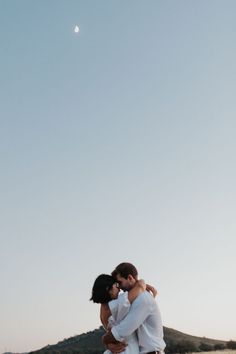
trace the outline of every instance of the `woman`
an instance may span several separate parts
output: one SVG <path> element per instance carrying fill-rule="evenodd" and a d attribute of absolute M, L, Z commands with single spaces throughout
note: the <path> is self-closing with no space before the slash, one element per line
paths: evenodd
<path fill-rule="evenodd" d="M 157 294 L 156 290 L 142 280 L 138 280 L 133 288 L 127 292 L 119 294 L 120 289 L 116 281 L 112 276 L 105 274 L 100 274 L 96 279 L 93 286 L 92 291 L 92 296 L 90 300 L 96 303 L 101 303 L 100 312 L 100 318 L 103 325 L 106 330 L 108 330 L 114 325 L 118 324 L 127 314 L 133 301 L 137 298 L 137 296 L 146 290 L 151 291 L 154 297 Z M 125 338 L 126 346 L 122 353 L 129 354 L 139 354 L 139 347 L 137 337 L 135 332 L 129 336 Z M 111 353 L 108 349 L 104 354 L 109 354 Z"/>

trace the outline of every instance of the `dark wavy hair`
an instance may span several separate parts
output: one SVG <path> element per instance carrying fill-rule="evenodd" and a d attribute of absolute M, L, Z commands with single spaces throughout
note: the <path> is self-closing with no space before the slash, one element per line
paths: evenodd
<path fill-rule="evenodd" d="M 92 295 L 90 299 L 90 301 L 92 301 L 95 303 L 100 303 L 100 304 L 104 303 L 108 303 L 108 302 L 113 299 L 110 296 L 109 291 L 112 287 L 115 282 L 116 284 L 116 282 L 115 278 L 110 275 L 104 274 L 100 274 L 96 279 L 93 285 L 92 291 Z"/>

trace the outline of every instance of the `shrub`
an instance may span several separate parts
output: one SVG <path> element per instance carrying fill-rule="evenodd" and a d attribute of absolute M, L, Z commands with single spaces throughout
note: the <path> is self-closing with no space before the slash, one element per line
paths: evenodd
<path fill-rule="evenodd" d="M 223 350 L 227 347 L 222 343 L 218 343 L 214 345 L 214 350 Z"/>
<path fill-rule="evenodd" d="M 230 340 L 231 341 L 227 342 L 227 348 L 230 349 L 236 349 L 236 341 Z"/>
<path fill-rule="evenodd" d="M 195 352 L 197 351 L 197 347 L 196 346 L 193 342 L 185 340 L 181 340 L 183 341 L 170 341 L 166 343 L 167 345 L 165 349 L 165 353 L 170 354 L 178 353 L 179 354 L 183 354 L 191 352 Z"/>
<path fill-rule="evenodd" d="M 201 342 L 199 346 L 200 351 L 209 351 L 213 350 L 213 346 L 209 344 L 202 342 Z"/>

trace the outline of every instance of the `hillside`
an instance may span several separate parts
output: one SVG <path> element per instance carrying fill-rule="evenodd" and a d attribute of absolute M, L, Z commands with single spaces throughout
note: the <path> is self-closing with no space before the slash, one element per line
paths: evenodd
<path fill-rule="evenodd" d="M 39 350 L 30 352 L 29 354 L 100 354 L 104 352 L 104 347 L 101 342 L 101 338 L 104 333 L 104 329 L 101 327 L 92 331 L 63 340 L 54 345 L 49 345 Z M 190 351 L 192 352 L 197 351 L 206 350 L 221 349 L 225 347 L 226 343 L 225 341 L 218 340 L 202 337 L 193 336 L 170 328 L 164 327 L 164 335 L 167 346 L 166 353 L 178 353 Z"/>

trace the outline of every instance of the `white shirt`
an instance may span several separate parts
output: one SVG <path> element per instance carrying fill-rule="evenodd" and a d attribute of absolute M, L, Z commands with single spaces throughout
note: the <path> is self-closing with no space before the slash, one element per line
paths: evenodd
<path fill-rule="evenodd" d="M 112 328 L 114 325 L 119 324 L 121 320 L 125 318 L 125 317 L 128 313 L 131 305 L 128 298 L 128 292 L 124 292 L 126 293 L 120 293 L 117 299 L 109 301 L 108 305 L 111 311 L 111 315 L 108 320 L 108 327 Z M 121 354 L 139 354 L 139 346 L 136 332 L 135 332 L 130 335 L 124 337 L 125 341 L 127 345 L 125 349 Z M 106 350 L 103 354 L 112 354 L 110 350 Z"/>
<path fill-rule="evenodd" d="M 112 300 L 108 302 L 108 305 L 110 309 L 112 316 L 110 316 L 109 321 L 110 328 L 111 327 L 112 327 L 120 322 L 128 313 L 131 305 L 128 298 L 128 292 L 124 292 L 119 294 L 117 299 Z"/>
<path fill-rule="evenodd" d="M 163 339 L 163 327 L 160 312 L 156 302 L 152 295 L 149 292 L 145 291 L 137 297 L 135 301 L 131 304 L 130 310 L 126 317 L 118 324 L 112 327 L 112 333 L 116 340 L 121 341 L 126 337 L 131 334 L 136 330 L 137 330 L 139 344 L 140 354 L 143 354 L 154 351 L 163 351 L 165 347 L 165 343 Z"/>

